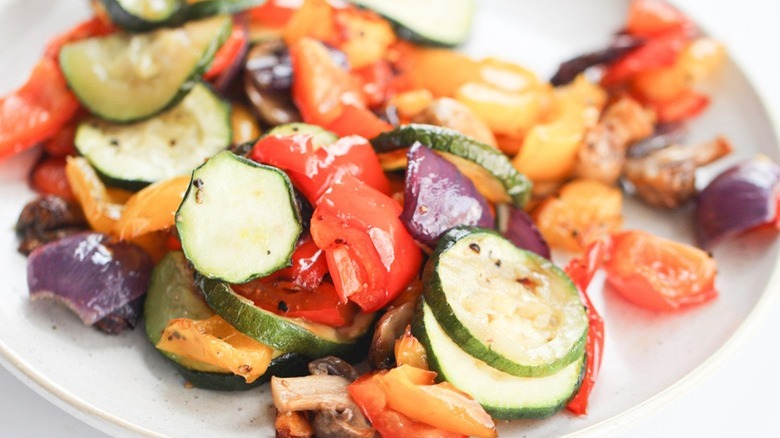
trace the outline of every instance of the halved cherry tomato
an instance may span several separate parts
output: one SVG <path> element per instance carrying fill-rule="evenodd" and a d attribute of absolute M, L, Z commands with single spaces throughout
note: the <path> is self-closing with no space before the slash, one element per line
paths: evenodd
<path fill-rule="evenodd" d="M 626 231 L 613 236 L 610 259 L 606 264 L 607 282 L 614 290 L 633 303 L 649 309 L 661 311 L 673 311 L 714 299 L 717 295 L 714 283 L 717 267 L 715 260 L 705 252 L 692 246 L 658 237 L 643 231 Z"/>
<path fill-rule="evenodd" d="M 300 318 L 313 322 L 325 324 L 334 327 L 342 327 L 351 325 L 358 310 L 354 303 L 347 303 L 342 301 L 331 283 L 322 281 L 314 290 L 307 290 L 297 289 L 282 282 L 262 278 L 243 284 L 234 285 L 233 289 L 240 295 L 254 302 L 254 304 L 268 311 L 284 316 L 295 318 Z"/>
<path fill-rule="evenodd" d="M 641 36 L 652 36 L 676 26 L 686 25 L 689 20 L 684 14 L 668 3 L 664 0 L 633 0 L 630 5 L 626 27 L 626 31 L 632 35 Z"/>
<path fill-rule="evenodd" d="M 567 404 L 567 409 L 577 415 L 587 415 L 589 397 L 597 378 L 600 368 L 604 343 L 604 321 L 593 305 L 587 293 L 587 289 L 595 274 L 602 266 L 609 255 L 609 240 L 599 240 L 593 244 L 581 255 L 572 259 L 565 267 L 565 271 L 577 288 L 583 303 L 586 307 L 589 324 L 587 336 L 586 351 L 587 364 L 581 385 L 577 393 Z"/>
<path fill-rule="evenodd" d="M 329 271 L 341 298 L 355 302 L 367 313 L 383 307 L 399 295 L 416 276 L 422 263 L 421 251 L 400 220 L 401 206 L 388 196 L 372 188 L 348 173 L 336 180 L 318 201 L 311 220 L 310 231 L 318 247 L 325 250 Z"/>
<path fill-rule="evenodd" d="M 361 107 L 365 107 L 365 97 L 359 80 L 353 77 L 345 70 L 335 63 L 324 44 L 305 36 L 290 46 L 290 55 L 294 72 L 293 76 L 292 91 L 293 99 L 300 111 L 304 121 L 322 126 L 326 126 L 338 118 L 342 113 L 344 104 L 351 104 Z"/>
<path fill-rule="evenodd" d="M 342 174 L 350 174 L 383 193 L 389 193 L 390 187 L 374 150 L 368 141 L 358 136 L 344 137 L 331 144 L 317 148 L 310 134 L 299 134 L 290 136 L 279 136 L 271 135 L 260 139 L 253 148 L 249 157 L 256 161 L 278 167 L 286 171 L 296 188 L 314 205 L 325 190 Z"/>
<path fill-rule="evenodd" d="M 225 42 L 218 50 L 215 55 L 211 65 L 203 76 L 206 80 L 210 80 L 216 78 L 236 61 L 246 49 L 248 42 L 248 36 L 245 27 L 240 25 L 234 25 L 231 34 Z"/>
<path fill-rule="evenodd" d="M 350 395 L 380 435 L 384 438 L 406 438 L 410 437 L 421 438 L 465 438 L 465 435 L 442 430 L 421 422 L 416 421 L 388 407 L 387 398 L 376 379 L 377 374 L 366 374 L 348 386 Z"/>
<path fill-rule="evenodd" d="M 37 163 L 34 167 L 31 174 L 31 185 L 38 193 L 56 195 L 66 199 L 75 200 L 73 192 L 68 182 L 65 170 L 65 161 L 64 157 L 46 157 Z"/>
<path fill-rule="evenodd" d="M 68 88 L 65 80 L 55 60 L 45 57 L 34 68 L 27 82 L 15 92 L 0 99 L 0 160 L 23 151 L 52 136 L 75 115 L 79 107 L 79 102 Z"/>

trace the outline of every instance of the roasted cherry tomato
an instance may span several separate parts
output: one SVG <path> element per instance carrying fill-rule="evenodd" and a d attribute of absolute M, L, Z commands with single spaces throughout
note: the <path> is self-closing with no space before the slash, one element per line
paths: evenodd
<path fill-rule="evenodd" d="M 714 285 L 717 268 L 715 260 L 705 252 L 692 246 L 658 237 L 642 231 L 626 231 L 613 236 L 609 262 L 605 265 L 608 283 L 614 290 L 633 303 L 649 309 L 661 311 L 672 311 L 714 299 L 718 295 Z"/>
<path fill-rule="evenodd" d="M 341 299 L 355 302 L 366 312 L 378 310 L 394 299 L 418 274 L 422 261 L 421 251 L 399 218 L 401 206 L 390 197 L 372 188 L 349 174 L 345 174 L 336 180 L 318 201 L 311 220 L 310 231 L 318 247 L 325 250 L 329 271 Z"/>

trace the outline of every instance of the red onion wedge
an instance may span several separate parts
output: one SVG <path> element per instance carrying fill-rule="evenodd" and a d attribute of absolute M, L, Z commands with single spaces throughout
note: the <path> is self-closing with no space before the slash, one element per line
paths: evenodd
<path fill-rule="evenodd" d="M 513 206 L 504 204 L 497 207 L 498 227 L 498 231 L 514 244 L 515 246 L 535 253 L 550 260 L 551 256 L 550 247 L 535 224 L 530 216 L 523 210 Z"/>
<path fill-rule="evenodd" d="M 93 325 L 117 312 L 102 325 L 115 326 L 116 319 L 133 320 L 132 314 L 128 319 L 127 311 L 137 307 L 134 302 L 144 295 L 147 289 L 153 262 L 149 255 L 137 245 L 125 242 L 112 242 L 107 235 L 96 233 L 80 233 L 37 247 L 28 258 L 27 280 L 31 299 L 52 298 L 66 305 L 87 325 Z"/>
<path fill-rule="evenodd" d="M 407 153 L 408 161 L 405 186 L 404 207 L 400 218 L 414 238 L 420 243 L 430 247 L 434 247 L 438 239 L 446 230 L 458 225 L 473 225 L 492 228 L 494 224 L 494 217 L 487 201 L 477 190 L 473 183 L 458 170 L 456 166 L 420 143 L 414 143 Z"/>
<path fill-rule="evenodd" d="M 738 234 L 762 225 L 778 222 L 778 203 L 780 203 L 780 166 L 766 159 L 754 159 L 739 164 L 724 171 L 706 186 L 699 195 L 695 213 L 697 238 L 702 248 L 708 249 L 724 238 Z"/>

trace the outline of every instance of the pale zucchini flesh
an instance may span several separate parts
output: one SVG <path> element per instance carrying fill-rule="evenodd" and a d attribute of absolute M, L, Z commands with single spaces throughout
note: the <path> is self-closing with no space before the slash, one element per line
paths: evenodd
<path fill-rule="evenodd" d="M 584 352 L 588 323 L 586 312 L 576 289 L 569 278 L 550 261 L 530 252 L 518 248 L 509 241 L 491 230 L 469 227 L 459 227 L 443 235 L 425 274 L 425 296 L 438 320 L 445 330 L 464 350 L 495 368 L 517 376 L 539 376 L 550 375 L 576 361 Z"/>
<path fill-rule="evenodd" d="M 230 105 L 203 83 L 198 83 L 182 101 L 170 109 L 152 118 L 130 124 L 118 124 L 93 117 L 86 120 L 79 125 L 75 139 L 76 148 L 96 169 L 107 184 L 135 190 L 154 182 L 189 173 L 208 158 L 229 147 L 231 143 Z"/>
<path fill-rule="evenodd" d="M 400 37 L 417 43 L 449 47 L 455 46 L 466 41 L 470 32 L 475 4 L 474 0 L 379 0 L 351 0 L 354 4 L 371 9 L 380 14 L 395 24 L 396 31 Z"/>
<path fill-rule="evenodd" d="M 199 273 L 210 278 L 217 278 L 230 283 L 243 283 L 255 278 L 267 275 L 290 264 L 290 258 L 302 229 L 300 214 L 294 198 L 291 182 L 285 173 L 274 167 L 259 164 L 238 156 L 227 150 L 216 155 L 194 171 L 190 186 L 176 215 L 176 223 L 184 253 Z"/>
<path fill-rule="evenodd" d="M 414 333 L 426 347 L 429 363 L 432 369 L 438 373 L 440 379 L 448 381 L 459 389 L 469 394 L 478 402 L 496 419 L 543 418 L 548 417 L 563 408 L 580 387 L 585 367 L 585 357 L 584 352 L 570 364 L 553 374 L 541 377 L 518 377 L 499 371 L 465 352 L 447 335 L 437 321 L 428 305 L 423 301 L 417 311 L 413 326 Z"/>
<path fill-rule="evenodd" d="M 110 121 L 126 123 L 147 118 L 172 106 L 185 96 L 210 64 L 214 55 L 230 33 L 233 20 L 228 16 L 217 16 L 201 20 L 189 22 L 178 28 L 165 28 L 146 33 L 118 32 L 107 36 L 90 38 L 65 45 L 60 52 L 59 60 L 67 82 L 80 101 L 95 115 Z"/>

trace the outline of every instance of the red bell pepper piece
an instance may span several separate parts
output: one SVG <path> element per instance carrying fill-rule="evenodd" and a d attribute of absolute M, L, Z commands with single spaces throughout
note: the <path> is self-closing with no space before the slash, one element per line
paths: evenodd
<path fill-rule="evenodd" d="M 368 107 L 375 108 L 382 106 L 389 98 L 393 94 L 394 76 L 390 63 L 383 59 L 366 66 L 359 69 L 353 70 L 353 74 L 361 79 L 363 92 L 367 99 Z"/>
<path fill-rule="evenodd" d="M 311 220 L 310 231 L 318 247 L 325 250 L 329 271 L 341 298 L 355 302 L 366 312 L 378 310 L 394 299 L 418 274 L 422 261 L 421 251 L 400 220 L 401 206 L 390 197 L 370 187 L 351 175 L 345 174 L 335 181 L 319 200 Z"/>
<path fill-rule="evenodd" d="M 368 141 L 358 136 L 344 137 L 331 144 L 317 148 L 310 134 L 299 134 L 290 136 L 268 136 L 260 139 L 255 145 L 249 157 L 256 161 L 278 167 L 286 171 L 294 184 L 311 203 L 315 204 L 325 190 L 342 174 L 350 174 L 383 193 L 389 193 L 390 189 L 388 180 L 384 173 L 374 150 Z"/>
<path fill-rule="evenodd" d="M 707 95 L 688 89 L 672 100 L 663 102 L 653 102 L 650 104 L 655 110 L 658 122 L 677 122 L 686 120 L 695 117 L 706 109 L 709 105 L 710 99 Z"/>
<path fill-rule="evenodd" d="M 587 336 L 586 351 L 587 361 L 585 374 L 581 386 L 577 393 L 567 404 L 567 409 L 577 415 L 587 415 L 589 397 L 597 379 L 602 359 L 604 339 L 604 322 L 593 305 L 586 291 L 594 275 L 601 267 L 609 256 L 609 241 L 600 240 L 591 245 L 582 255 L 571 260 L 565 267 L 565 271 L 573 281 L 587 310 L 589 325 Z"/>
<path fill-rule="evenodd" d="M 63 198 L 73 200 L 75 198 L 67 179 L 65 169 L 65 157 L 46 157 L 37 163 L 32 170 L 30 179 L 33 189 L 42 194 L 50 194 L 59 196 Z"/>
<path fill-rule="evenodd" d="M 276 281 L 262 277 L 244 284 L 233 285 L 234 292 L 252 301 L 255 305 L 275 314 L 293 318 L 301 318 L 311 322 L 319 323 L 335 327 L 343 327 L 352 324 L 358 309 L 353 303 L 346 303 L 342 301 L 331 283 L 322 281 L 314 290 L 306 290 L 290 288 L 283 282 Z"/>
<path fill-rule="evenodd" d="M 643 37 L 656 35 L 669 29 L 674 27 L 691 25 L 690 21 L 684 14 L 664 0 L 633 0 L 630 5 L 626 27 L 626 31 L 632 35 Z"/>
<path fill-rule="evenodd" d="M 55 60 L 45 56 L 34 69 L 26 84 L 13 93 L 0 99 L 0 160 L 27 149 L 52 136 L 75 115 L 79 107 L 79 102 L 68 88 Z"/>
<path fill-rule="evenodd" d="M 245 27 L 240 25 L 234 25 L 230 35 L 223 45 L 219 48 L 214 57 L 212 64 L 203 76 L 207 80 L 211 80 L 216 78 L 241 57 L 248 43 L 248 37 Z"/>
<path fill-rule="evenodd" d="M 676 26 L 648 39 L 643 45 L 620 58 L 608 68 L 601 82 L 606 86 L 612 86 L 622 83 L 638 73 L 672 65 L 689 41 L 687 28 L 683 26 Z"/>
<path fill-rule="evenodd" d="M 294 287 L 309 290 L 314 290 L 319 286 L 325 276 L 328 272 L 327 264 L 324 251 L 318 248 L 311 237 L 307 235 L 301 238 L 291 257 L 291 266 L 275 272 L 267 277 L 275 281 L 286 281 L 291 283 Z"/>
<path fill-rule="evenodd" d="M 116 27 L 111 23 L 104 20 L 96 16 L 80 23 L 66 32 L 49 41 L 46 48 L 44 56 L 56 61 L 59 57 L 59 53 L 62 47 L 67 44 L 88 38 L 107 35 L 116 31 Z"/>
<path fill-rule="evenodd" d="M 368 109 L 350 104 L 345 104 L 340 115 L 333 121 L 326 128 L 340 136 L 357 135 L 366 138 L 372 138 L 393 128 L 390 124 L 381 119 Z"/>
<path fill-rule="evenodd" d="M 288 7 L 277 0 L 267 0 L 266 2 L 259 6 L 254 7 L 248 10 L 248 15 L 251 21 L 260 23 L 262 25 L 274 28 L 280 28 L 285 26 L 296 11 L 296 7 Z"/>
<path fill-rule="evenodd" d="M 350 395 L 373 426 L 383 438 L 405 438 L 409 437 L 424 438 L 460 438 L 466 436 L 442 430 L 421 422 L 415 421 L 404 415 L 388 407 L 387 398 L 379 383 L 375 380 L 376 374 L 366 374 L 348 386 Z"/>

